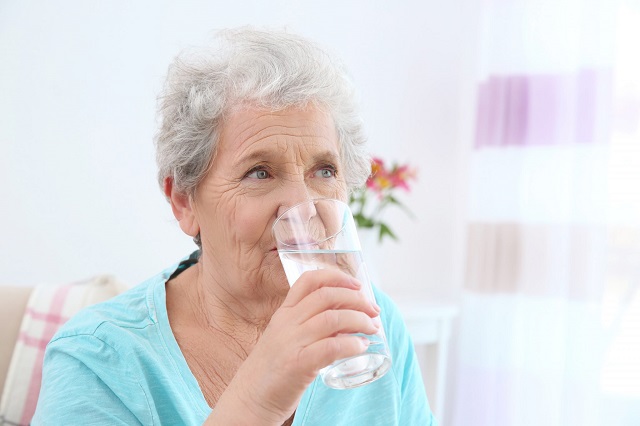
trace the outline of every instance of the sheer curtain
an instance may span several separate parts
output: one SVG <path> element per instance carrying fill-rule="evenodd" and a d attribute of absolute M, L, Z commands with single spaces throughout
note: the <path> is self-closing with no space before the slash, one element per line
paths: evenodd
<path fill-rule="evenodd" d="M 640 53 L 640 2 L 619 0 L 489 0 L 482 5 L 475 133 L 470 153 L 466 223 L 466 269 L 454 371 L 455 379 L 451 412 L 447 422 L 456 425 L 640 425 Z"/>

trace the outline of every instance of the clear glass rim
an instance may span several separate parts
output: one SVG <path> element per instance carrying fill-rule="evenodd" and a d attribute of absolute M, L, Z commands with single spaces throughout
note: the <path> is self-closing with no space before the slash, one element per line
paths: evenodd
<path fill-rule="evenodd" d="M 287 213 L 303 204 L 312 203 L 316 204 L 317 202 L 328 201 L 335 203 L 340 204 L 350 212 L 350 208 L 348 204 L 342 200 L 331 198 L 318 198 L 314 199 L 311 199 L 299 202 L 293 205 L 288 207 L 282 214 L 277 217 L 272 226 L 272 235 L 276 243 L 276 250 L 279 243 L 285 246 L 290 247 L 304 247 L 304 244 L 288 244 L 284 242 L 278 240 L 275 234 L 275 229 L 277 225 L 281 220 Z M 329 240 L 333 238 L 341 232 L 346 226 L 346 222 L 343 221 L 341 228 L 334 233 L 321 240 L 316 241 L 306 245 L 311 245 L 324 242 Z"/>

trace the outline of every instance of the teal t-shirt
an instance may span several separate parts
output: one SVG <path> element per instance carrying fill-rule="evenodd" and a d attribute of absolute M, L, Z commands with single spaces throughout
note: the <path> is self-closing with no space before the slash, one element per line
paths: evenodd
<path fill-rule="evenodd" d="M 174 338 L 167 315 L 165 283 L 180 266 L 176 264 L 136 287 L 106 302 L 87 308 L 68 321 L 57 333 L 47 347 L 44 361 L 42 386 L 32 425 L 201 425 L 211 411 Z M 347 425 L 352 426 L 397 425 L 408 426 L 437 424 L 430 411 L 413 345 L 396 306 L 380 290 L 375 290 L 376 299 L 382 310 L 381 317 L 392 355 L 392 368 L 384 377 L 371 384 L 351 390 L 336 390 L 326 387 L 319 377 L 305 391 L 295 414 L 293 425 Z"/>

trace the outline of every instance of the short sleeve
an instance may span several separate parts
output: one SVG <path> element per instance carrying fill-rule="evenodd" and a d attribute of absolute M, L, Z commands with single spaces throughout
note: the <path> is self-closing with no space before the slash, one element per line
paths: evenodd
<path fill-rule="evenodd" d="M 46 350 L 43 368 L 42 386 L 32 425 L 126 425 L 153 424 L 153 418 L 141 418 L 140 413 L 149 413 L 148 406 L 144 408 L 145 398 L 138 395 L 131 398 L 123 398 L 122 389 L 128 389 L 145 393 L 133 377 L 122 370 L 126 368 L 121 358 L 113 348 L 95 336 L 89 335 L 81 335 L 59 339 L 50 343 Z M 137 410 L 130 408 L 137 400 L 139 406 Z M 98 359 L 103 360 L 98 364 L 94 361 Z"/>

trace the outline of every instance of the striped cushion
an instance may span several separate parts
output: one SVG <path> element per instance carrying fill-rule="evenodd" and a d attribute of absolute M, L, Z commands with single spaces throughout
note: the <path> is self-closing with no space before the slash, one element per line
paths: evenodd
<path fill-rule="evenodd" d="M 62 285 L 41 284 L 35 287 L 30 296 L 21 325 L 19 335 L 13 353 L 0 405 L 0 424 L 21 425 L 28 425 L 35 411 L 40 388 L 44 353 L 47 344 L 62 324 L 84 307 L 103 301 L 117 294 L 125 288 L 110 276 L 99 276 L 84 281 Z"/>

